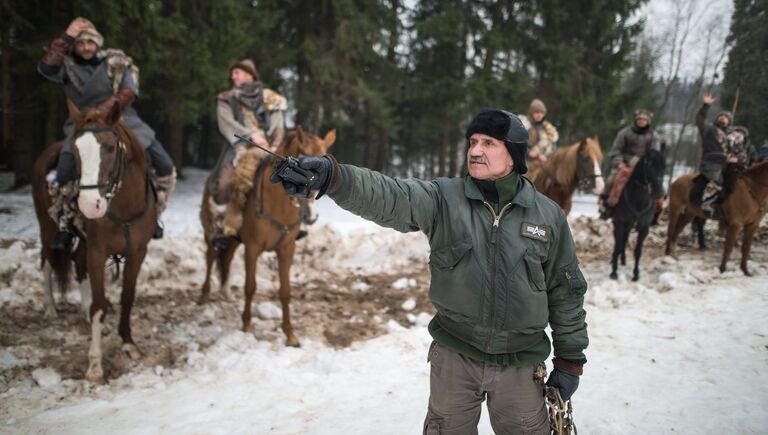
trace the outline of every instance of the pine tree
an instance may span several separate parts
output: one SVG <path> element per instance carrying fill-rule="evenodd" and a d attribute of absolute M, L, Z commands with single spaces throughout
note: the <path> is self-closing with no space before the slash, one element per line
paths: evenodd
<path fill-rule="evenodd" d="M 736 0 L 734 13 L 732 19 L 729 40 L 732 46 L 728 56 L 723 85 L 723 106 L 729 110 L 734 107 L 737 90 L 739 94 L 734 123 L 745 126 L 749 129 L 752 143 L 759 147 L 768 141 L 768 126 L 765 121 L 768 117 L 768 66 L 766 62 L 768 55 L 768 0 Z"/>

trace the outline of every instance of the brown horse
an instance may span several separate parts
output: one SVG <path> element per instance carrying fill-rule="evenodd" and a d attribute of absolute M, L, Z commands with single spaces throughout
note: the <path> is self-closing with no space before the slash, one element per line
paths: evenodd
<path fill-rule="evenodd" d="M 722 211 L 723 220 L 726 224 L 726 239 L 720 269 L 720 273 L 724 272 L 738 234 L 740 230 L 744 230 L 741 252 L 742 254 L 740 267 L 745 275 L 752 276 L 747 267 L 753 237 L 768 207 L 768 160 L 754 165 L 737 175 L 732 192 L 720 206 Z M 690 191 L 694 183 L 694 179 L 699 173 L 691 173 L 679 177 L 671 184 L 669 192 L 669 220 L 666 247 L 666 254 L 676 256 L 676 247 L 677 237 L 685 227 L 689 223 L 696 217 L 705 218 L 701 207 L 690 202 Z"/>
<path fill-rule="evenodd" d="M 71 143 L 79 179 L 78 209 L 85 216 L 83 233 L 79 233 L 80 241 L 73 255 L 68 251 L 55 251 L 51 248 L 57 225 L 46 213 L 52 203 L 45 180 L 46 174 L 54 168 L 63 142 L 50 145 L 35 162 L 33 174 L 33 195 L 42 244 L 42 263 L 48 286 L 48 304 L 52 304 L 52 275 L 56 276 L 62 290 L 66 289 L 70 261 L 75 263 L 76 277 L 84 294 L 84 303 L 88 308 L 92 334 L 86 380 L 95 383 L 104 383 L 102 364 L 101 337 L 104 319 L 109 303 L 105 297 L 104 270 L 108 257 L 122 256 L 125 261 L 121 299 L 121 311 L 118 331 L 123 341 L 122 349 L 134 360 L 142 357 L 131 336 L 130 315 L 135 295 L 136 280 L 155 226 L 157 216 L 156 199 L 150 185 L 147 159 L 139 142 L 120 120 L 120 108 L 116 104 L 107 114 L 94 108 L 82 113 L 72 104 L 68 103 L 69 115 L 76 125 Z M 87 275 L 90 281 L 90 290 L 83 284 Z"/>
<path fill-rule="evenodd" d="M 545 161 L 535 160 L 528 163 L 529 170 L 527 176 L 534 184 L 537 190 L 553 200 L 568 214 L 571 210 L 573 193 L 581 183 L 593 184 L 593 192 L 598 195 L 602 193 L 604 187 L 604 183 L 600 169 L 603 157 L 598 136 L 581 139 L 581 141 L 558 150 Z"/>
<path fill-rule="evenodd" d="M 247 332 L 252 330 L 251 317 L 252 299 L 256 289 L 256 266 L 261 253 L 272 250 L 277 254 L 280 284 L 279 296 L 282 307 L 282 328 L 286 336 L 286 344 L 290 346 L 299 346 L 299 340 L 294 334 L 290 319 L 290 273 L 300 221 L 300 209 L 293 200 L 289 198 L 280 184 L 271 184 L 269 179 L 276 161 L 273 157 L 262 161 L 256 173 L 252 191 L 248 196 L 243 213 L 243 220 L 238 242 L 245 244 L 245 304 L 242 316 L 243 325 L 242 329 Z M 228 282 L 230 265 L 237 247 L 240 243 L 230 243 L 227 249 L 220 253 L 214 247 L 208 224 L 213 219 L 209 206 L 209 194 L 206 181 L 200 217 L 206 231 L 207 257 L 206 278 L 202 288 L 200 304 L 209 302 L 211 269 L 213 262 L 218 258 L 218 263 L 221 293 L 228 297 Z M 293 132 L 289 132 L 277 152 L 286 156 L 297 156 L 301 153 L 310 156 L 323 156 L 335 141 L 335 130 L 330 131 L 323 139 L 305 132 L 299 127 Z"/>

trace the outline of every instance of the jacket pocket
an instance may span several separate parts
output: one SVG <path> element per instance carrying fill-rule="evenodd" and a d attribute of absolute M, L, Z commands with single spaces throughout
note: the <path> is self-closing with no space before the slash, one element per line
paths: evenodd
<path fill-rule="evenodd" d="M 587 283 L 577 263 L 574 263 L 570 265 L 565 267 L 563 272 L 566 279 L 568 283 L 570 291 L 579 295 L 584 295 L 587 290 Z"/>
<path fill-rule="evenodd" d="M 459 322 L 466 322 L 479 319 L 482 300 L 481 296 L 484 283 L 484 277 L 473 253 L 471 239 L 467 238 L 449 246 L 434 249 L 430 254 L 430 269 L 432 276 L 429 296 L 432 302 L 440 308 L 442 313 Z"/>
<path fill-rule="evenodd" d="M 542 291 L 546 290 L 546 280 L 542 265 L 539 259 L 528 252 L 524 258 L 528 276 L 528 279 L 533 291 Z"/>

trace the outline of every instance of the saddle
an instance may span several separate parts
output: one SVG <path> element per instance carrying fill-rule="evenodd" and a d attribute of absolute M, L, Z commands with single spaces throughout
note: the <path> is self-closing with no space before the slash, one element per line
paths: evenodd
<path fill-rule="evenodd" d="M 243 218 L 242 213 L 246 203 L 248 195 L 253 188 L 257 170 L 258 170 L 264 156 L 264 152 L 259 149 L 254 147 L 238 152 L 237 156 L 233 162 L 235 169 L 235 176 L 231 188 L 232 190 L 229 202 L 227 204 L 223 222 L 223 233 L 227 236 L 237 236 L 242 225 Z"/>
<path fill-rule="evenodd" d="M 634 165 L 628 166 L 620 167 L 617 172 L 610 192 L 609 193 L 608 198 L 606 202 L 609 207 L 614 207 L 618 202 L 625 187 L 629 180 L 634 169 Z"/>

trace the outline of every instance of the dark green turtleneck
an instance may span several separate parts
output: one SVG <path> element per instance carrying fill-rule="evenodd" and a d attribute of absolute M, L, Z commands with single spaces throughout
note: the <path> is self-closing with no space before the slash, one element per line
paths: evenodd
<path fill-rule="evenodd" d="M 446 347 L 464 356 L 477 361 L 506 366 L 521 366 L 532 365 L 545 360 L 548 356 L 551 350 L 549 338 L 544 333 L 544 337 L 540 342 L 528 349 L 519 352 L 506 354 L 491 354 L 485 353 L 449 334 L 440 324 L 436 315 L 427 327 L 434 340 Z M 522 179 L 515 171 L 504 177 L 496 180 L 474 180 L 487 202 L 492 204 L 497 213 L 507 204 L 513 200 L 521 187 Z"/>

